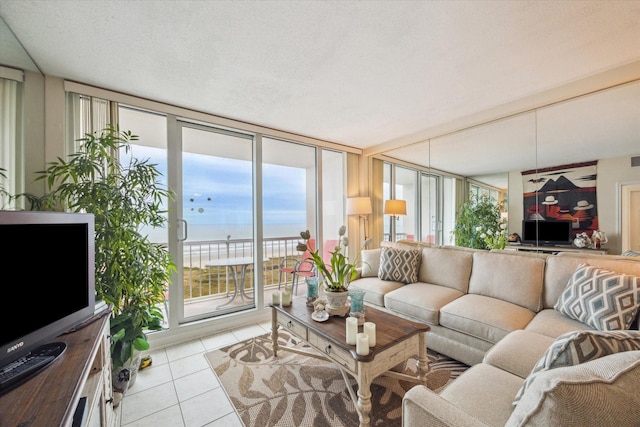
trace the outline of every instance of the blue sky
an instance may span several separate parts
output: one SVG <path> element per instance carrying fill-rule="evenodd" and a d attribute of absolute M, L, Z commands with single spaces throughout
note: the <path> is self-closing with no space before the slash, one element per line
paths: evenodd
<path fill-rule="evenodd" d="M 252 165 L 250 161 L 238 160 L 191 153 L 183 153 L 183 178 L 184 194 L 183 199 L 184 219 L 191 224 L 200 224 L 223 225 L 227 224 L 248 225 L 252 223 Z M 265 224 L 304 224 L 306 220 L 306 174 L 303 169 L 269 164 L 264 164 L 263 169 L 263 212 Z M 142 159 L 149 158 L 166 178 L 167 172 L 165 150 L 151 147 L 135 146 L 135 155 Z"/>

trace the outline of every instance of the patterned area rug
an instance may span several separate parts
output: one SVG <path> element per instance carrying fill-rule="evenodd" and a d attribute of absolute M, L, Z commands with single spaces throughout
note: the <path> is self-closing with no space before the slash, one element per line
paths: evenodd
<path fill-rule="evenodd" d="M 336 365 L 332 363 L 286 351 L 280 351 L 274 359 L 270 333 L 205 354 L 205 356 L 247 427 L 260 426 L 359 426 L 359 421 L 355 406 L 351 400 L 342 375 Z M 384 376 L 375 379 L 371 385 L 372 399 L 371 426 L 401 426 L 401 398 L 415 383 Z M 435 352 L 428 351 L 430 370 L 427 386 L 436 392 L 469 367 Z M 278 334 L 280 345 L 293 346 L 309 350 L 308 345 L 282 330 Z M 416 373 L 416 359 L 412 358 L 395 369 L 412 374 Z M 349 376 L 351 388 L 357 392 L 357 383 Z"/>

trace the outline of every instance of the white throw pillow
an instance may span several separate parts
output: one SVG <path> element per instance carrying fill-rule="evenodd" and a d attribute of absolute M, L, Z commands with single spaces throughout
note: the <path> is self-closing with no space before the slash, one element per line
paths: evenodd
<path fill-rule="evenodd" d="M 361 253 L 361 277 L 377 277 L 380 264 L 380 254 L 381 250 L 377 249 L 362 250 Z"/>

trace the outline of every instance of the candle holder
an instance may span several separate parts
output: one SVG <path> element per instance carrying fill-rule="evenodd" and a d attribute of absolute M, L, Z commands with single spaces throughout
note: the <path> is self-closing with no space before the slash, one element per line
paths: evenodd
<path fill-rule="evenodd" d="M 318 276 L 310 277 L 305 278 L 307 286 L 307 293 L 306 306 L 314 306 L 315 301 L 318 299 Z"/>
<path fill-rule="evenodd" d="M 349 291 L 350 301 L 350 317 L 355 317 L 358 321 L 358 325 L 363 325 L 365 321 L 365 316 L 364 299 L 365 291 L 360 289 L 353 289 Z"/>

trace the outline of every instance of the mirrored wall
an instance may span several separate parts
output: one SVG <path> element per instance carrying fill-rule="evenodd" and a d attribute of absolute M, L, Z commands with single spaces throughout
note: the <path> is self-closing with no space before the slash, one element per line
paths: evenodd
<path fill-rule="evenodd" d="M 631 157 L 640 155 L 640 81 L 636 80 L 561 101 L 557 101 L 483 124 L 471 125 L 462 130 L 451 132 L 429 140 L 384 152 L 384 157 L 411 164 L 418 164 L 435 172 L 440 171 L 491 187 L 504 189 L 508 198 L 508 214 L 509 232 L 523 236 L 523 220 L 533 219 L 544 220 L 553 212 L 548 206 L 558 201 L 570 189 L 564 188 L 544 188 L 545 182 L 554 181 L 573 165 L 595 163 L 594 167 L 588 170 L 589 175 L 571 177 L 578 191 L 588 191 L 589 181 L 593 183 L 597 205 L 588 197 L 572 196 L 562 209 L 564 214 L 574 222 L 574 235 L 585 223 L 576 227 L 583 209 L 591 205 L 596 207 L 589 215 L 590 220 L 597 218 L 597 227 L 608 235 L 608 248 L 610 253 L 620 253 L 618 192 L 620 183 L 640 181 L 640 168 L 631 166 Z M 526 196 L 537 198 L 535 203 L 526 205 Z M 550 242 L 536 241 L 533 246 L 543 247 Z"/>

